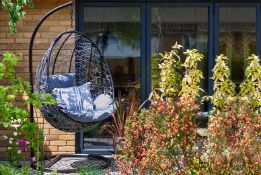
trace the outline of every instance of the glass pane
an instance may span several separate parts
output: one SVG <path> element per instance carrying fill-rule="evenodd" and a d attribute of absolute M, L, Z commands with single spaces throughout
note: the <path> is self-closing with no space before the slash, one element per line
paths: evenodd
<path fill-rule="evenodd" d="M 115 95 L 117 96 L 119 90 L 123 94 L 127 94 L 139 85 L 140 81 L 140 19 L 140 8 L 136 7 L 85 7 L 84 10 L 84 31 L 99 47 L 104 56 L 105 57 L 111 71 L 114 83 L 115 89 Z M 100 125 L 93 130 L 85 133 L 85 142 L 85 146 L 89 146 L 90 149 L 92 145 L 105 145 L 103 146 L 111 145 L 111 141 L 104 139 L 90 139 L 97 137 L 107 137 L 106 132 L 100 133 Z"/>
<path fill-rule="evenodd" d="M 152 61 L 152 85 L 154 88 L 157 87 L 157 83 L 159 74 L 158 65 L 159 61 L 155 55 L 160 52 L 170 51 L 171 47 L 176 41 L 180 44 L 184 46 L 183 50 L 190 49 L 196 49 L 205 56 L 204 60 L 200 64 L 200 69 L 203 71 L 205 79 L 202 81 L 201 86 L 205 91 L 205 94 L 208 90 L 207 84 L 208 78 L 208 40 L 208 7 L 164 7 L 162 8 L 156 7 L 152 9 L 151 39 Z M 202 110 L 207 111 L 207 104 L 202 105 Z"/>
<path fill-rule="evenodd" d="M 244 77 L 244 71 L 246 64 L 246 58 L 251 54 L 256 53 L 256 7 L 223 7 L 219 9 L 219 52 L 224 54 L 230 59 L 229 64 L 231 71 L 231 79 L 238 85 L 243 81 Z"/>

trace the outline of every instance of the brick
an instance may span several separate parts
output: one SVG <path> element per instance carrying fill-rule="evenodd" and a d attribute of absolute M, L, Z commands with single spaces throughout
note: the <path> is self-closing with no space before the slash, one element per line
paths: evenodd
<path fill-rule="evenodd" d="M 50 134 L 61 134 L 59 135 L 64 134 L 62 135 L 66 134 L 66 132 L 60 131 L 56 129 L 50 129 Z"/>
<path fill-rule="evenodd" d="M 0 44 L 13 43 L 14 43 L 14 39 L 0 39 Z"/>
<path fill-rule="evenodd" d="M 27 25 L 32 26 L 36 26 L 38 22 L 37 20 L 23 20 L 23 25 L 25 26 L 29 26 Z"/>
<path fill-rule="evenodd" d="M 27 33 L 23 33 L 23 37 L 26 38 L 31 38 L 32 34 L 31 32 L 25 32 Z M 38 34 L 38 37 L 36 36 L 37 39 L 39 36 L 40 34 L 38 32 L 37 36 Z"/>
<path fill-rule="evenodd" d="M 54 140 L 58 140 L 59 139 L 59 135 L 46 135 L 45 138 L 45 140 L 49 141 Z"/>
<path fill-rule="evenodd" d="M 29 37 L 28 39 L 22 38 L 16 38 L 15 41 L 15 43 L 28 43 L 28 45 L 30 41 Z"/>
<path fill-rule="evenodd" d="M 5 152 L 7 148 L 5 147 L 0 147 L 0 152 Z"/>
<path fill-rule="evenodd" d="M 33 54 L 36 55 L 34 58 L 36 57 L 37 58 L 42 58 L 42 55 L 44 55 L 46 51 L 47 50 L 38 50 Z M 40 57 L 39 56 L 40 54 Z"/>
<path fill-rule="evenodd" d="M 59 27 L 50 27 L 50 31 L 53 32 L 57 32 L 66 31 L 67 29 L 68 28 L 61 26 L 63 27 L 57 26 Z"/>
<path fill-rule="evenodd" d="M 75 147 L 73 146 L 59 146 L 58 149 L 59 152 L 73 152 L 75 149 Z"/>
<path fill-rule="evenodd" d="M 15 34 L 7 33 L 7 38 L 11 38 L 15 39 L 16 38 L 23 38 L 23 33 L 17 33 Z"/>
<path fill-rule="evenodd" d="M 32 32 L 34 28 L 31 26 L 18 26 L 17 29 L 18 32 Z"/>
<path fill-rule="evenodd" d="M 35 39 L 35 43 L 50 43 L 50 40 L 45 38 L 40 38 L 36 40 Z"/>
<path fill-rule="evenodd" d="M 45 123 L 45 126 L 44 127 L 48 129 L 49 128 L 53 128 L 49 123 Z"/>
<path fill-rule="evenodd" d="M 7 34 L 6 36 L 6 33 L 0 33 L 0 38 L 6 38 Z"/>
<path fill-rule="evenodd" d="M 1 130 L 0 131 L 0 136 L 7 135 L 9 132 L 7 130 L 3 129 Z"/>
<path fill-rule="evenodd" d="M 54 152 L 58 151 L 58 147 L 56 146 L 45 146 L 44 149 L 45 151 L 49 151 Z"/>
<path fill-rule="evenodd" d="M 69 152 L 64 152 L 61 151 L 57 152 L 50 152 L 50 155 L 57 155 L 66 154 L 70 154 L 75 153 L 73 151 Z"/>
<path fill-rule="evenodd" d="M 75 140 L 75 135 L 71 135 L 67 134 L 68 135 L 59 135 L 59 139 L 62 140 Z"/>
<path fill-rule="evenodd" d="M 46 38 L 53 39 L 58 35 L 57 32 L 41 32 L 40 35 L 41 38 Z"/>
<path fill-rule="evenodd" d="M 49 145 L 54 145 L 59 146 L 66 145 L 66 141 L 56 140 L 58 141 L 50 141 Z"/>
<path fill-rule="evenodd" d="M 50 141 L 46 141 L 45 140 L 44 145 L 49 145 L 50 143 Z"/>
<path fill-rule="evenodd" d="M 67 146 L 71 146 L 75 145 L 75 141 L 67 141 L 66 144 Z"/>
<path fill-rule="evenodd" d="M 44 128 L 43 131 L 45 135 L 48 134 L 50 134 L 50 130 L 51 129 L 47 128 L 48 129 Z"/>
<path fill-rule="evenodd" d="M 1 13 L 0 18 L 1 24 L 2 26 L 2 23 L 6 22 L 7 23 L 6 26 L 8 24 L 9 16 L 7 15 L 2 15 Z M 1 11 L 2 11 L 2 10 L 1 9 Z"/>

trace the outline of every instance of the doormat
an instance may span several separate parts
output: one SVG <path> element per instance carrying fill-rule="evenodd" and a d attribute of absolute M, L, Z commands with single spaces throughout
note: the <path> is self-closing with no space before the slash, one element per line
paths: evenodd
<path fill-rule="evenodd" d="M 110 159 L 99 155 L 94 155 L 90 154 L 88 155 L 84 155 L 78 154 L 80 155 L 75 154 L 77 155 L 59 155 L 57 156 L 48 163 L 46 165 L 44 169 L 45 172 L 52 172 L 54 171 L 58 173 L 74 173 L 78 170 L 84 167 L 88 167 L 89 166 L 94 167 L 100 169 L 105 169 L 109 167 L 111 162 Z"/>

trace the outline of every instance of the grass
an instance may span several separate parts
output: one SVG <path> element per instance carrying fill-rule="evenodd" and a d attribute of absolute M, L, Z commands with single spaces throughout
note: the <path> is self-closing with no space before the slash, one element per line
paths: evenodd
<path fill-rule="evenodd" d="M 80 171 L 77 171 L 76 175 L 105 175 L 104 169 L 103 171 L 102 169 L 95 167 L 97 166 L 89 165 L 84 167 L 83 167 L 78 170 Z"/>
<path fill-rule="evenodd" d="M 9 163 L 0 163 L 0 175 L 31 175 L 30 167 L 28 166 L 24 166 L 20 168 L 11 166 Z"/>

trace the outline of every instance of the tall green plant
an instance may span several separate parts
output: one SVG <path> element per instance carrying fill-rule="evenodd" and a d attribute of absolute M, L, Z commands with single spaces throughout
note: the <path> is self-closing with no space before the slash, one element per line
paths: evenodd
<path fill-rule="evenodd" d="M 185 52 L 183 53 L 186 55 L 186 59 L 183 65 L 182 63 L 182 65 L 185 69 L 185 73 L 184 77 L 182 81 L 182 87 L 180 92 L 181 96 L 185 96 L 193 101 L 197 99 L 196 98 L 200 96 L 199 92 L 204 90 L 200 88 L 199 84 L 202 78 L 203 78 L 203 74 L 201 70 L 198 69 L 198 64 L 203 58 L 204 57 L 203 54 L 197 53 L 199 52 L 195 49 L 191 49 L 193 50 L 188 50 Z"/>
<path fill-rule="evenodd" d="M 159 89 L 161 93 L 162 96 L 168 98 L 173 99 L 177 98 L 178 95 L 181 89 L 182 75 L 182 65 L 179 54 L 179 51 L 182 46 L 176 43 L 172 46 L 172 50 L 169 52 L 165 52 L 165 54 L 160 53 L 158 54 L 162 57 L 161 62 L 159 65 L 160 73 L 160 78 Z"/>
<path fill-rule="evenodd" d="M 27 6 L 27 5 L 32 8 L 33 6 L 33 0 L 1 0 L 2 2 L 2 7 L 4 11 L 8 11 L 9 17 L 9 22 L 10 32 L 14 34 L 15 32 L 16 34 L 16 26 L 17 22 L 21 20 L 24 16 L 26 14 L 25 10 L 25 6 Z"/>
<path fill-rule="evenodd" d="M 239 96 L 244 97 L 249 97 L 247 98 L 251 100 L 252 107 L 254 108 L 255 112 L 260 113 L 261 97 L 261 69 L 260 60 L 257 56 L 253 54 L 247 58 L 248 64 L 247 69 L 246 67 L 245 74 L 246 78 L 240 85 L 240 89 Z"/>
<path fill-rule="evenodd" d="M 222 54 L 218 56 L 217 55 L 216 61 L 215 59 L 216 63 L 215 66 L 212 71 L 213 71 L 213 76 L 212 78 L 214 82 L 213 89 L 214 93 L 213 94 L 210 98 L 213 105 L 213 112 L 217 110 L 215 109 L 222 109 L 223 105 L 224 107 L 224 102 L 227 98 L 231 96 L 235 96 L 236 92 L 235 91 L 235 85 L 230 79 L 230 70 L 227 64 L 227 63 L 229 59 L 225 56 Z"/>

